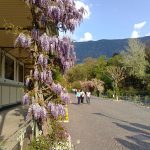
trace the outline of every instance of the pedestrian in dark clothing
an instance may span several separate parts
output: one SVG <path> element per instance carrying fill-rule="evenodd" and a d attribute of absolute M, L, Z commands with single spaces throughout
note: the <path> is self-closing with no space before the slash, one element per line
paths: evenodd
<path fill-rule="evenodd" d="M 81 92 L 81 103 L 84 103 L 84 100 L 85 94 L 83 90 Z"/>

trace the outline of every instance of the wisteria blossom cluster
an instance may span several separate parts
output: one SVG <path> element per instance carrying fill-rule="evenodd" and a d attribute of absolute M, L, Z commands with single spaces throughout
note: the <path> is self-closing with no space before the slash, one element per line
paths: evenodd
<path fill-rule="evenodd" d="M 39 24 L 45 25 L 48 21 L 50 21 L 54 22 L 57 26 L 57 27 L 62 29 L 64 31 L 68 30 L 72 32 L 74 31 L 76 27 L 83 19 L 83 15 L 85 12 L 84 8 L 82 7 L 78 9 L 77 9 L 74 1 L 72 0 L 23 0 L 31 7 L 36 6 L 36 12 L 38 17 L 36 18 Z"/>
<path fill-rule="evenodd" d="M 61 95 L 60 96 L 62 100 L 65 104 L 69 104 L 70 102 L 70 98 L 69 94 L 65 92 L 61 92 Z"/>
<path fill-rule="evenodd" d="M 25 33 L 20 33 L 18 37 L 16 38 L 15 42 L 14 46 L 15 44 L 15 48 L 17 45 L 18 47 L 29 48 L 30 47 L 32 42 L 31 41 L 31 37 L 28 35 L 23 34 Z"/>
<path fill-rule="evenodd" d="M 40 120 L 38 119 L 44 120 L 47 116 L 47 111 L 45 107 L 43 106 L 41 106 L 37 103 L 35 103 L 31 105 L 30 106 L 28 110 L 27 119 L 31 116 L 34 116 L 32 117 L 36 120 Z"/>
<path fill-rule="evenodd" d="M 65 104 L 69 104 L 70 102 L 70 96 L 69 95 L 58 82 L 58 84 L 56 84 L 53 82 L 51 87 L 53 92 L 56 94 L 60 95 L 60 97 L 63 103 Z"/>
<path fill-rule="evenodd" d="M 76 61 L 76 54 L 74 50 L 74 47 L 70 38 L 68 37 L 64 37 L 61 39 L 55 36 L 49 36 L 45 33 L 43 34 L 37 38 L 38 40 L 39 45 L 41 48 L 41 53 L 39 53 L 38 59 L 37 63 L 41 65 L 45 68 L 47 67 L 48 61 L 48 56 L 43 54 L 45 51 L 48 55 L 49 53 L 53 54 L 55 53 L 60 60 L 63 67 L 62 69 L 65 71 L 66 70 L 73 66 L 75 61 Z M 32 38 L 28 35 L 26 35 L 22 33 L 20 33 L 15 42 L 15 46 L 26 48 L 29 48 L 34 40 L 35 37 L 32 37 Z M 35 35 L 37 33 L 33 34 Z M 34 31 L 37 32 L 36 30 Z"/>
<path fill-rule="evenodd" d="M 66 113 L 64 106 L 60 104 L 54 104 L 50 102 L 48 103 L 48 107 L 52 115 L 55 119 L 58 119 L 59 116 L 64 117 L 65 117 Z"/>
<path fill-rule="evenodd" d="M 24 105 L 29 104 L 29 96 L 27 92 L 23 97 L 22 100 L 22 104 Z"/>
<path fill-rule="evenodd" d="M 55 53 L 60 60 L 64 70 L 66 70 L 73 66 L 75 61 L 76 61 L 76 53 L 75 53 L 73 44 L 70 38 L 68 37 L 64 37 L 61 39 L 55 36 L 51 37 L 47 35 L 45 33 L 39 37 L 39 42 L 42 50 L 47 52 L 53 54 Z M 43 64 L 44 58 L 43 54 L 40 54 L 39 58 L 40 58 L 38 62 L 41 64 Z"/>
<path fill-rule="evenodd" d="M 35 80 L 41 80 L 42 83 L 51 84 L 53 80 L 52 78 L 52 74 L 51 70 L 44 69 L 41 71 L 39 71 L 37 65 L 34 70 L 34 72 L 33 76 Z"/>
<path fill-rule="evenodd" d="M 59 84 L 52 83 L 52 86 L 51 87 L 53 92 L 59 95 L 60 95 L 60 94 L 62 91 L 62 86 L 58 83 Z"/>

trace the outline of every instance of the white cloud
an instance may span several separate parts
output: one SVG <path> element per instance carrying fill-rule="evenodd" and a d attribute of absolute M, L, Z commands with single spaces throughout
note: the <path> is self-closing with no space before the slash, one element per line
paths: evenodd
<path fill-rule="evenodd" d="M 150 32 L 145 35 L 146 36 L 150 36 Z"/>
<path fill-rule="evenodd" d="M 136 38 L 140 37 L 140 33 L 141 29 L 145 26 L 147 22 L 145 21 L 142 22 L 134 24 L 132 34 L 131 33 L 131 38 Z"/>
<path fill-rule="evenodd" d="M 86 34 L 85 32 L 83 38 L 80 38 L 81 43 L 83 41 L 89 41 L 93 40 L 93 37 L 91 33 L 90 32 L 86 32 Z"/>
<path fill-rule="evenodd" d="M 148 22 L 144 21 L 136 24 L 134 24 L 134 28 L 135 30 L 139 30 L 143 28 L 146 24 Z"/>
<path fill-rule="evenodd" d="M 85 9 L 85 13 L 83 17 L 85 19 L 89 19 L 89 18 L 91 14 L 90 7 L 83 2 L 78 0 L 76 2 L 75 0 L 76 8 L 80 9 L 79 8 L 83 7 Z"/>
<path fill-rule="evenodd" d="M 131 35 L 131 38 L 138 38 L 139 36 L 139 32 L 135 30 L 134 30 Z"/>

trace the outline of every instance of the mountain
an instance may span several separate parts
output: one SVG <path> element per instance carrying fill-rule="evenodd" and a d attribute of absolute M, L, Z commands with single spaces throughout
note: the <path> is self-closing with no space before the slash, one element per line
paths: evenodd
<path fill-rule="evenodd" d="M 112 54 L 118 53 L 123 50 L 128 46 L 128 40 L 130 39 L 120 39 L 108 40 L 104 39 L 102 40 L 95 41 L 81 42 L 76 42 L 74 43 L 75 47 L 75 49 L 77 56 L 77 63 L 81 63 L 84 59 L 88 57 L 97 58 L 101 56 L 102 55 L 104 55 L 109 58 L 110 57 L 114 55 Z M 138 38 L 139 40 L 149 46 L 150 46 L 150 36 L 148 36 L 144 37 Z"/>

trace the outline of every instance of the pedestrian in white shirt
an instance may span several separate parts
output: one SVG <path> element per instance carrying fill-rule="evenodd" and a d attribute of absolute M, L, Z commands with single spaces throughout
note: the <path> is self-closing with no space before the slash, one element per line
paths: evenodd
<path fill-rule="evenodd" d="M 86 93 L 86 100 L 89 105 L 90 103 L 91 92 L 89 91 L 87 92 Z"/>
<path fill-rule="evenodd" d="M 84 100 L 85 94 L 83 90 L 81 92 L 81 103 L 84 103 Z"/>

